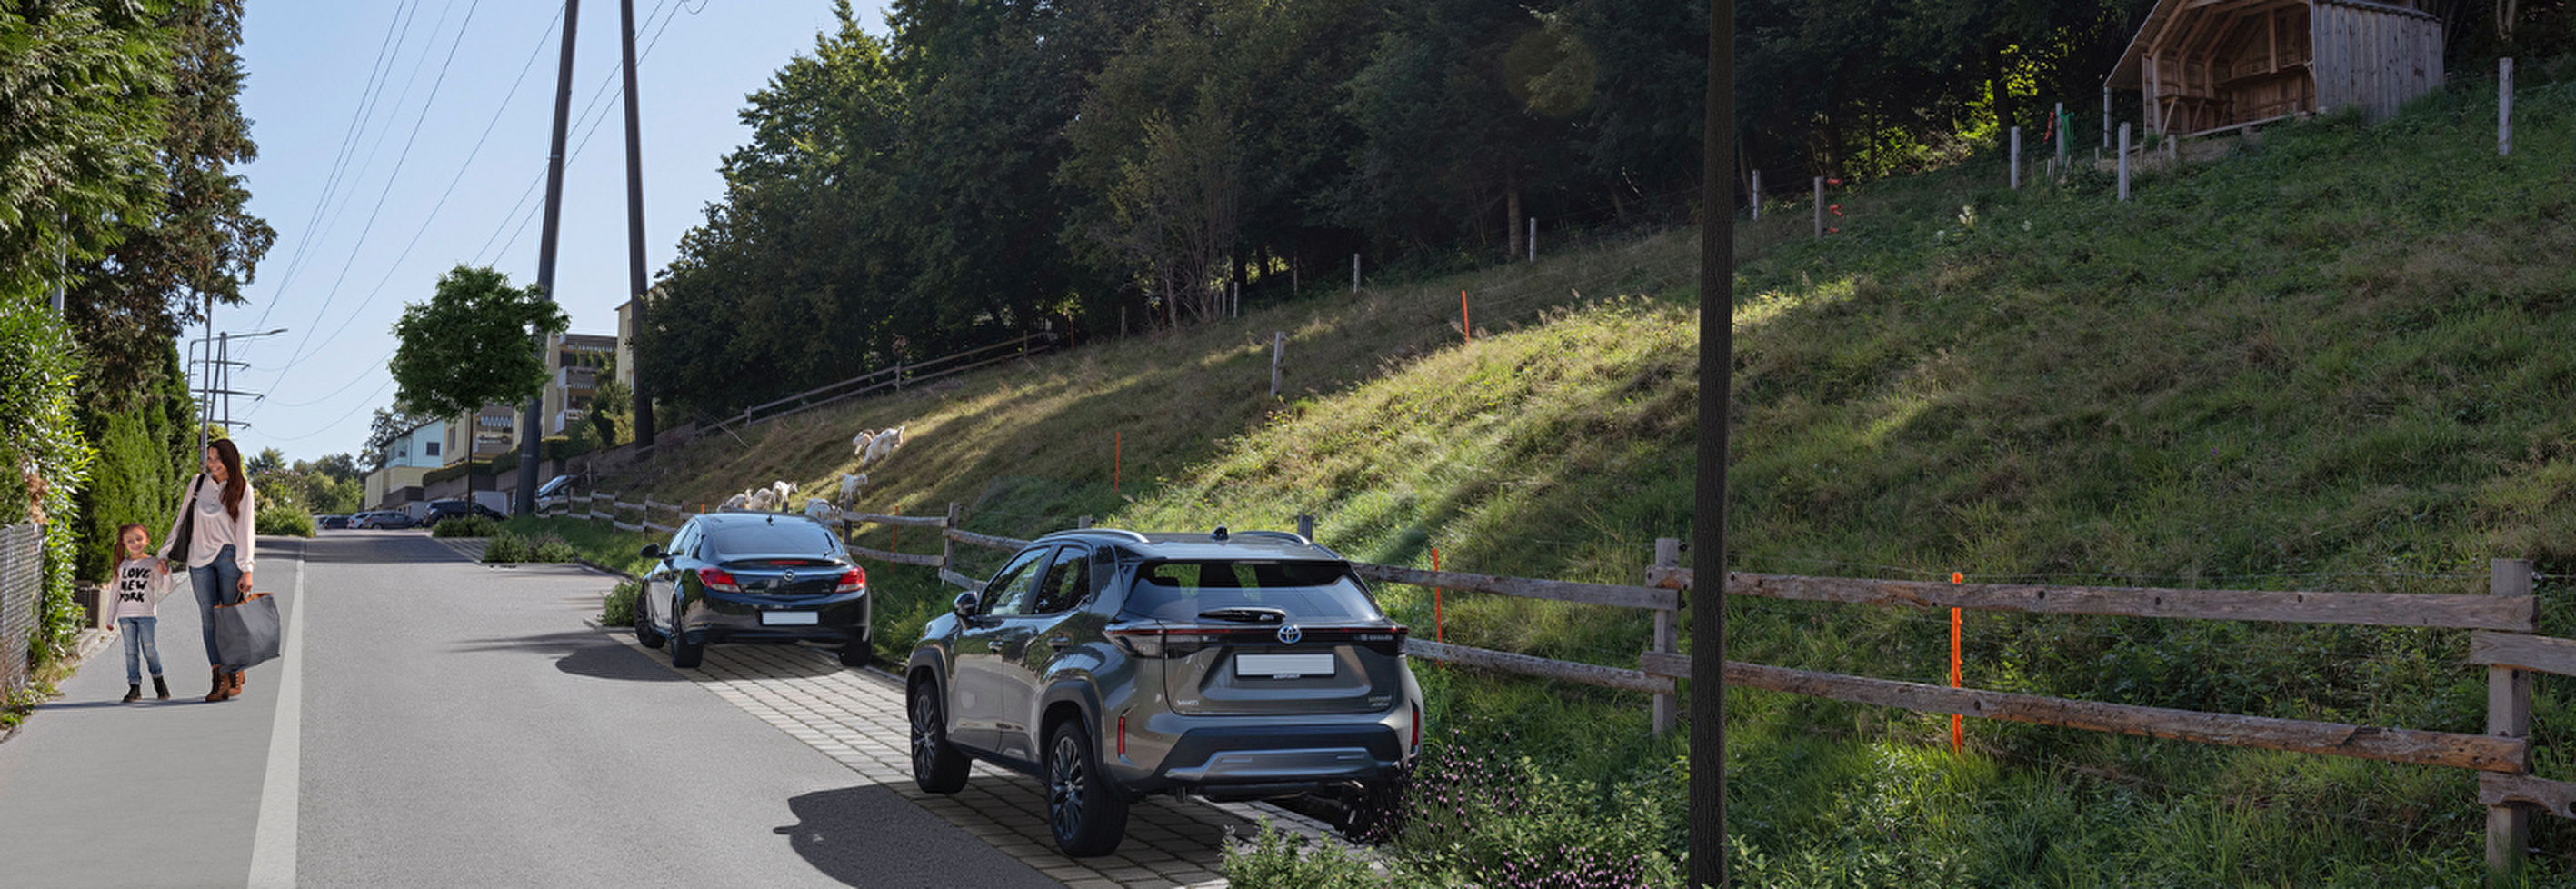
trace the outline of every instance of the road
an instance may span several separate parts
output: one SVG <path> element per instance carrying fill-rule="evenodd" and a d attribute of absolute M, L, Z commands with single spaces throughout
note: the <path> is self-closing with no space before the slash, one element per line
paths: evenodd
<path fill-rule="evenodd" d="M 938 886 L 1180 885 L 1174 880 L 1113 880 L 1036 855 L 1006 832 L 971 831 L 979 814 L 927 809 L 882 761 L 901 737 L 800 738 L 734 699 L 764 683 L 810 680 L 828 671 L 799 650 L 710 651 L 709 666 L 736 671 L 727 681 L 692 677 L 590 625 L 605 577 L 561 566 L 488 567 L 419 532 L 356 532 L 262 541 L 259 585 L 278 594 L 289 622 L 287 656 L 254 669 L 241 701 L 202 703 L 207 683 L 194 606 L 184 585 L 161 604 L 160 646 L 175 700 L 123 704 L 122 652 L 113 644 L 95 655 L 0 751 L 0 885 L 29 887 Z M 1214 868 L 1214 838 L 1192 834 L 1193 869 Z M 874 750 L 867 772 L 826 750 Z M 784 664 L 785 676 L 745 674 L 756 663 Z M 979 780 L 1003 799 L 1012 788 L 989 774 Z"/>

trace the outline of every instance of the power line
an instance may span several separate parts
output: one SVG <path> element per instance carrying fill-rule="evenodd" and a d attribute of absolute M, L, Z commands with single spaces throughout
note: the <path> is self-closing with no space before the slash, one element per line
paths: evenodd
<path fill-rule="evenodd" d="M 609 88 L 618 86 L 619 76 L 613 69 L 596 90 L 577 117 L 579 121 L 575 126 L 583 130 L 582 137 L 567 154 L 566 167 L 578 158 L 596 131 L 607 119 L 607 111 L 600 102 L 609 95 L 622 95 L 622 88 L 612 94 Z M 519 217 L 520 209 L 543 181 L 544 177 L 541 172 L 491 237 L 497 238 L 502 230 L 512 231 L 511 237 L 486 259 L 483 251 L 478 250 L 475 260 L 478 265 L 496 261 L 512 247 L 523 234 L 539 208 L 528 208 L 526 218 Z M 666 8 L 670 10 L 638 56 L 638 69 L 684 7 L 674 6 L 666 0 L 645 14 L 645 27 L 653 27 L 652 20 L 655 15 L 663 15 Z M 491 246 L 493 240 L 487 238 L 486 249 Z M 593 117 L 594 109 L 601 112 Z"/>
<path fill-rule="evenodd" d="M 316 239 L 324 211 L 344 172 L 348 157 L 371 115 L 375 99 L 381 92 L 380 74 L 391 69 L 387 59 L 397 40 L 397 28 L 406 22 L 405 5 L 398 3 L 366 85 L 362 87 L 359 105 L 344 133 L 343 141 L 335 153 L 334 164 L 325 181 L 325 187 L 317 198 L 303 230 L 286 262 L 286 270 L 276 289 L 281 295 L 300 268 L 306 250 Z M 273 298 L 264 308 L 256 327 L 263 323 L 278 302 Z"/>

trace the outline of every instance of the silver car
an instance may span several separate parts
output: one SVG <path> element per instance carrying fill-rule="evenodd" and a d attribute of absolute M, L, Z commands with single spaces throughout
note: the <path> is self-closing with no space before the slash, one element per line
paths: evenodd
<path fill-rule="evenodd" d="M 1046 785 L 1049 823 L 1058 848 L 1073 856 L 1109 855 L 1122 841 L 1128 804 L 1142 795 L 1166 791 L 1235 800 L 1316 795 L 1338 799 L 1356 820 L 1380 817 L 1400 799 L 1403 777 L 1423 735 L 1423 696 L 1402 652 L 1408 629 L 1387 618 L 1342 556 L 1292 533 L 1217 529 L 1213 534 L 1144 534 L 1107 528 L 1048 534 L 1017 553 L 979 590 L 960 594 L 949 613 L 931 620 L 906 666 L 914 778 L 924 792 L 953 793 L 964 786 L 970 757 L 1038 776 Z"/>

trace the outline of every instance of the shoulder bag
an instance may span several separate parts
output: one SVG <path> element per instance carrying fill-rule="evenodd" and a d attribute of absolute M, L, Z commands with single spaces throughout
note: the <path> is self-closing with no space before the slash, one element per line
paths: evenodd
<path fill-rule="evenodd" d="M 184 566 L 188 562 L 193 534 L 194 503 L 201 489 L 204 476 L 200 474 L 192 479 L 188 496 L 183 498 L 181 518 L 169 547 L 169 560 Z"/>

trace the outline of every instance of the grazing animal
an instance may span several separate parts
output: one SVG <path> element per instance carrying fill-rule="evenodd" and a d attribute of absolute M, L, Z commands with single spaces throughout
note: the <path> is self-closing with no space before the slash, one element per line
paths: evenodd
<path fill-rule="evenodd" d="M 723 510 L 735 510 L 748 508 L 751 500 L 751 492 L 747 491 L 730 496 L 718 507 Z"/>
<path fill-rule="evenodd" d="M 841 472 L 839 489 L 838 504 L 844 506 L 855 505 L 856 501 L 863 493 L 863 489 L 868 480 L 867 474 L 862 473 L 854 474 Z"/>
<path fill-rule="evenodd" d="M 795 485 L 785 481 L 774 481 L 770 487 L 775 493 L 778 506 L 783 509 L 792 503 L 797 489 Z"/>
<path fill-rule="evenodd" d="M 862 464 L 864 466 L 886 458 L 901 444 L 904 427 L 898 426 L 881 431 L 872 439 L 866 449 Z"/>
<path fill-rule="evenodd" d="M 828 522 L 836 520 L 839 512 L 829 501 L 822 498 L 807 498 L 802 512 L 807 516 L 821 522 Z"/>
<path fill-rule="evenodd" d="M 864 456 L 875 435 L 874 430 L 862 429 L 851 440 L 854 456 Z"/>
<path fill-rule="evenodd" d="M 774 511 L 781 505 L 777 499 L 777 492 L 769 487 L 750 490 L 748 508 L 755 511 Z"/>

